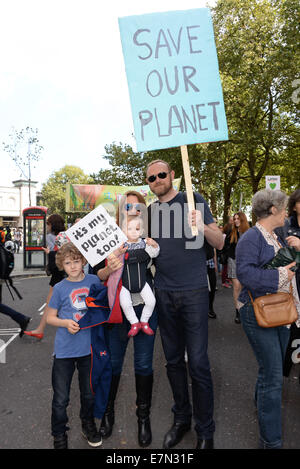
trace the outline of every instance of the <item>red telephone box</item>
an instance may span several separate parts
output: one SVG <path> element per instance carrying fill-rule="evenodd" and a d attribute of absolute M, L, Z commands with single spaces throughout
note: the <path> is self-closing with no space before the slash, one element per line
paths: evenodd
<path fill-rule="evenodd" d="M 24 238 L 23 242 L 24 250 L 24 268 L 30 269 L 31 268 L 45 268 L 46 264 L 46 254 L 42 248 L 46 246 L 46 222 L 47 208 L 42 206 L 36 207 L 29 207 L 23 210 L 23 226 Z"/>

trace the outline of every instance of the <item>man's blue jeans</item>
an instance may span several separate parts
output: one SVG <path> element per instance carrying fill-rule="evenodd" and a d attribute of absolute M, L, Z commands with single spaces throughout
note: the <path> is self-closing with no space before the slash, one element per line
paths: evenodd
<path fill-rule="evenodd" d="M 271 328 L 263 328 L 258 325 L 256 320 L 254 311 L 251 303 L 246 303 L 240 310 L 240 315 L 242 324 L 251 346 L 253 350 L 259 366 L 258 375 L 255 391 L 255 399 L 257 407 L 260 435 L 260 448 L 280 448 L 282 445 L 281 420 L 282 387 L 283 379 L 283 367 L 286 349 L 289 339 L 290 331 L 286 326 Z"/>
<path fill-rule="evenodd" d="M 77 365 L 80 393 L 80 399 L 81 403 L 80 412 L 80 417 L 82 421 L 91 421 L 94 417 L 93 413 L 94 407 L 94 396 L 91 389 L 90 382 L 91 355 L 73 358 L 58 358 L 54 357 L 52 372 L 52 382 L 54 394 L 52 404 L 52 415 L 51 419 L 52 431 L 52 436 L 58 436 L 64 434 L 68 429 L 67 425 L 68 419 L 66 410 L 69 403 L 70 388 L 75 368 Z"/>
<path fill-rule="evenodd" d="M 130 329 L 130 324 L 124 316 L 122 324 L 115 324 L 112 326 L 108 326 L 105 331 L 105 337 L 111 360 L 112 370 L 113 375 L 121 375 L 124 360 L 129 339 L 127 335 Z M 143 376 L 148 376 L 152 374 L 153 370 L 152 366 L 153 362 L 153 355 L 155 335 L 150 336 L 140 331 L 137 335 L 133 337 L 134 355 L 134 364 L 135 374 Z M 155 308 L 149 321 L 149 325 L 154 332 L 157 330 L 157 313 Z M 143 309 L 143 305 L 134 306 L 134 308 L 139 320 Z"/>
<path fill-rule="evenodd" d="M 207 351 L 208 341 L 208 317 L 209 297 L 207 288 L 188 291 L 173 291 L 155 290 L 158 310 L 158 321 L 162 343 L 167 363 L 167 374 L 172 390 L 175 404 L 172 409 L 175 422 L 190 423 L 192 412 L 188 390 L 187 369 L 185 361 L 185 350 L 187 350 L 189 370 L 192 382 L 193 414 L 196 424 L 195 429 L 199 439 L 209 439 L 213 437 L 215 426 L 213 419 L 213 387 Z"/>

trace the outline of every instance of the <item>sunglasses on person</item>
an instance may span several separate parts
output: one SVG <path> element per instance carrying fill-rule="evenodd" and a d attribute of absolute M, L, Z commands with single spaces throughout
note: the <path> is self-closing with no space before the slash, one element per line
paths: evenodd
<path fill-rule="evenodd" d="M 147 178 L 148 182 L 152 183 L 156 180 L 157 176 L 159 179 L 165 179 L 169 173 L 170 172 L 161 172 L 156 175 L 152 175 Z"/>
<path fill-rule="evenodd" d="M 125 204 L 125 209 L 126 211 L 130 211 L 134 209 L 138 212 L 141 212 L 141 204 L 137 203 L 129 203 Z"/>

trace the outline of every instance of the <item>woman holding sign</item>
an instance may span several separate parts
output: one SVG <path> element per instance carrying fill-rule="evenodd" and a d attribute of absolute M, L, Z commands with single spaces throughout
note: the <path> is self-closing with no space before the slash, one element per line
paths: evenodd
<path fill-rule="evenodd" d="M 138 419 L 138 439 L 140 446 L 145 447 L 150 445 L 152 438 L 150 420 L 150 412 L 153 382 L 153 369 L 152 367 L 155 333 L 157 326 L 157 314 L 155 308 L 148 323 L 154 334 L 148 335 L 141 332 L 133 337 L 134 352 L 135 383 L 137 396 L 136 400 L 137 408 L 136 412 Z M 107 408 L 102 420 L 100 430 L 103 438 L 107 438 L 111 435 L 114 423 L 114 404 L 117 393 L 125 355 L 129 339 L 128 335 L 131 325 L 123 314 L 123 322 L 119 324 L 109 325 L 107 329 L 106 340 L 111 359 L 113 373 Z M 142 218 L 148 214 L 144 197 L 140 193 L 133 191 L 128 191 L 121 200 L 118 207 L 116 223 L 121 227 L 123 220 L 129 216 L 137 216 Z M 119 271 L 122 266 L 117 256 L 112 255 L 106 260 L 94 267 L 94 271 L 102 281 L 108 281 L 110 277 L 114 279 L 114 274 Z M 139 319 L 143 309 L 143 301 L 139 293 L 133 293 L 131 296 L 135 312 Z M 152 289 L 152 275 L 150 269 L 147 270 L 147 281 Z M 116 297 L 117 306 L 120 307 L 118 297 Z M 136 256 L 136 251 L 132 251 L 134 256 Z M 146 219 L 143 226 L 147 226 Z M 118 280 L 121 276 L 117 276 Z"/>

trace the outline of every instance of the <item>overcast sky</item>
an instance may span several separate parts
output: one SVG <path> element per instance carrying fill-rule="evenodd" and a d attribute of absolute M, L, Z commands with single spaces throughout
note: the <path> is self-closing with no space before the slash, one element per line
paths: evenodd
<path fill-rule="evenodd" d="M 115 141 L 135 145 L 132 138 L 133 126 L 118 24 L 118 17 L 162 11 L 179 10 L 206 7 L 207 0 L 152 0 L 148 2 L 141 0 L 112 0 L 105 2 L 97 0 L 10 0 L 1 4 L 0 23 L 0 148 L 1 161 L 0 185 L 10 187 L 13 180 L 23 177 L 14 163 L 3 150 L 2 142 L 9 143 L 9 134 L 12 128 L 19 130 L 28 126 L 39 129 L 40 144 L 44 147 L 41 158 L 32 175 L 32 179 L 39 181 L 38 187 L 47 180 L 50 174 L 68 164 L 80 166 L 87 175 L 109 165 L 100 156 L 105 154 L 104 146 Z"/>

